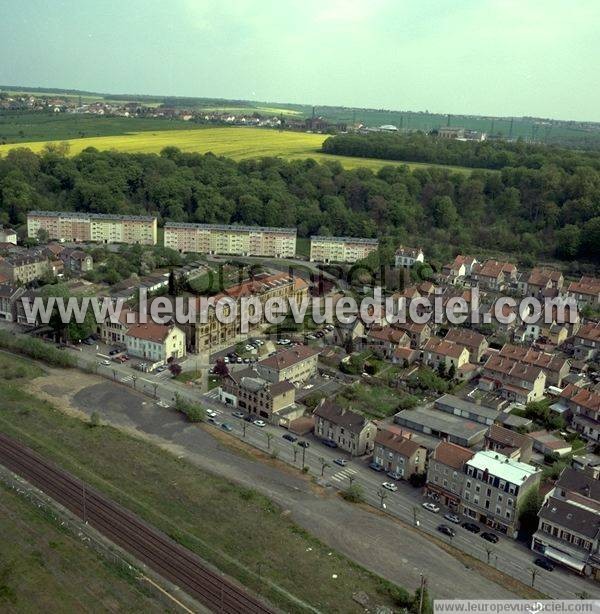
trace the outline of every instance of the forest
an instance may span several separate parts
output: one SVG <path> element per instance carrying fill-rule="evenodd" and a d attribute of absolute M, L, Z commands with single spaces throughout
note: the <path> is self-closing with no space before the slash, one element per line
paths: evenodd
<path fill-rule="evenodd" d="M 320 164 L 311 159 L 287 161 L 276 158 L 236 161 L 210 154 L 184 153 L 174 147 L 166 147 L 159 155 L 100 151 L 90 148 L 73 157 L 61 146 L 49 145 L 38 155 L 25 148 L 15 148 L 0 159 L 0 224 L 22 226 L 30 209 L 72 210 L 105 213 L 135 214 L 154 213 L 161 224 L 166 220 L 208 223 L 239 223 L 298 228 L 299 237 L 321 234 L 387 238 L 386 245 L 418 243 L 427 249 L 430 260 L 442 262 L 459 252 L 480 254 L 503 253 L 530 264 L 541 258 L 559 258 L 567 261 L 598 262 L 600 239 L 600 159 L 593 154 L 548 148 L 535 148 L 518 143 L 501 145 L 486 157 L 482 149 L 478 164 L 491 166 L 494 156 L 506 156 L 509 162 L 499 170 L 475 169 L 469 173 L 455 172 L 451 169 L 387 166 L 376 172 L 365 169 L 344 170 L 337 161 Z M 469 147 L 464 156 L 449 162 L 462 165 L 475 164 L 477 157 Z M 439 155 L 437 141 L 433 140 L 429 157 Z M 326 141 L 333 144 L 343 136 Z"/>

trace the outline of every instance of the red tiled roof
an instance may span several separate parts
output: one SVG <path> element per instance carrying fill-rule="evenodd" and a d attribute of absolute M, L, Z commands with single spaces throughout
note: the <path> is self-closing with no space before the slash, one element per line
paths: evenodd
<path fill-rule="evenodd" d="M 408 458 L 411 457 L 423 447 L 413 440 L 386 430 L 378 430 L 375 440 L 375 443 L 383 446 L 399 454 Z"/>
<path fill-rule="evenodd" d="M 464 466 L 464 464 L 474 456 L 474 452 L 453 443 L 442 441 L 437 446 L 433 452 L 432 457 L 436 461 L 459 470 Z"/>

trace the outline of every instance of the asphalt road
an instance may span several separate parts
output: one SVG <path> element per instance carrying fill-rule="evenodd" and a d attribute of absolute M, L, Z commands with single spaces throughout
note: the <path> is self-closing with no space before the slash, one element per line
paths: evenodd
<path fill-rule="evenodd" d="M 343 469 L 332 462 L 345 454 L 325 447 L 311 436 L 309 449 L 297 448 L 282 438 L 286 430 L 270 425 L 262 429 L 231 416 L 230 410 L 214 398 L 214 391 L 200 397 L 198 391 L 184 388 L 168 380 L 149 380 L 156 376 L 141 374 L 136 383 L 136 389 L 155 396 L 164 405 L 171 405 L 176 391 L 190 400 L 202 403 L 217 412 L 216 422 L 229 424 L 233 429 L 230 434 L 261 450 L 271 452 L 276 448 L 279 459 L 301 469 L 303 455 L 311 475 L 320 476 L 325 460 L 324 479 L 332 490 L 346 488 L 350 483 L 350 474 L 363 487 L 366 502 L 414 527 L 416 517 L 420 542 L 417 551 L 411 553 L 404 547 L 395 553 L 395 565 L 405 557 L 414 570 L 425 569 L 429 575 L 437 575 L 441 591 L 451 597 L 499 596 L 497 586 L 488 582 L 484 593 L 476 589 L 481 586 L 484 578 L 471 572 L 477 579 L 470 594 L 465 591 L 473 582 L 458 583 L 452 580 L 445 584 L 445 573 L 452 577 L 458 564 L 455 558 L 443 574 L 435 556 L 430 562 L 431 567 L 422 565 L 423 550 L 439 549 L 426 539 L 429 534 L 450 542 L 450 538 L 438 533 L 437 526 L 442 522 L 448 524 L 442 517 L 444 510 L 435 515 L 420 507 L 423 500 L 420 491 L 403 482 L 398 483 L 398 492 L 386 494 L 384 510 L 379 493 L 382 481 L 389 481 L 386 476 L 368 469 L 366 462 L 354 459 Z M 498 544 L 493 545 L 457 526 L 457 534 L 451 545 L 487 563 L 490 546 L 489 562 L 503 572 L 526 583 L 530 583 L 532 565 L 535 555 L 525 545 L 503 536 Z M 155 415 L 149 432 L 147 422 L 127 424 L 171 442 L 183 445 L 189 452 L 202 457 L 209 469 L 236 480 L 248 469 L 248 460 L 236 455 L 228 457 L 231 463 L 224 472 L 224 465 L 206 457 L 206 449 L 195 445 L 196 434 L 189 440 L 181 437 L 181 421 L 154 403 L 146 401 L 144 416 Z M 585 591 L 595 597 L 600 597 L 600 589 L 597 584 L 557 566 L 552 573 L 536 568 L 535 587 L 552 598 L 576 598 L 578 593 Z M 388 535 L 380 542 L 376 536 L 362 535 L 361 523 L 356 524 L 357 536 L 348 532 L 348 526 L 334 522 L 327 535 L 343 532 L 336 547 L 371 569 L 375 563 L 371 556 L 365 557 L 358 545 L 362 541 L 378 543 L 377 551 L 385 546 Z M 254 463 L 249 483 L 281 502 L 282 492 L 271 487 L 273 468 Z M 108 367 L 98 366 L 98 372 L 110 378 L 117 372 L 116 380 L 132 387 L 131 368 L 116 363 Z M 304 512 L 310 521 L 309 529 L 331 544 L 321 532 L 331 519 L 316 517 L 314 505 Z M 368 520 L 362 519 L 371 528 L 380 522 L 391 523 L 401 540 L 415 532 L 373 515 Z M 74 352 L 82 365 L 97 364 L 97 358 L 85 352 Z M 130 405 L 125 405 L 109 420 L 132 419 Z M 392 578 L 383 565 L 373 570 L 401 584 L 411 586 L 407 582 Z M 278 471 L 277 485 L 289 484 L 291 478 L 289 474 Z M 299 500 L 298 509 L 292 510 L 300 521 L 304 517 Z M 202 430 L 189 426 L 183 429 L 185 433 L 196 433 Z M 342 547 L 344 543 L 354 545 L 351 551 Z M 123 398 L 120 386 L 116 396 Z M 394 561 L 391 552 L 387 563 Z M 382 553 L 380 562 L 387 558 Z M 102 415 L 102 405 L 97 408 Z M 282 489 L 289 492 L 290 486 Z"/>

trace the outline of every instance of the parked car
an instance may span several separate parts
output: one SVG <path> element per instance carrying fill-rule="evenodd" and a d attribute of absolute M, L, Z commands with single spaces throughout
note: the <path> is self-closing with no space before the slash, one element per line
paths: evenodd
<path fill-rule="evenodd" d="M 554 564 L 549 561 L 548 559 L 540 557 L 534 560 L 534 564 L 546 570 L 547 571 L 553 571 L 554 569 Z"/>
<path fill-rule="evenodd" d="M 480 532 L 480 528 L 477 524 L 470 522 L 463 522 L 461 526 L 466 529 L 466 530 L 476 534 Z"/>
<path fill-rule="evenodd" d="M 257 419 L 257 417 L 255 415 L 251 414 L 246 414 L 243 419 L 247 422 L 254 423 Z"/>
<path fill-rule="evenodd" d="M 243 419 L 245 415 L 243 412 L 238 411 L 234 411 L 233 413 L 232 411 L 232 416 L 239 419 Z"/>
<path fill-rule="evenodd" d="M 456 524 L 460 524 L 460 518 L 455 514 L 453 514 L 449 512 L 448 511 L 445 515 L 444 513 L 444 518 L 449 521 Z"/>
<path fill-rule="evenodd" d="M 163 372 L 168 369 L 168 366 L 163 364 L 164 365 L 160 365 L 156 370 L 158 374 L 159 373 Z"/>
<path fill-rule="evenodd" d="M 393 471 L 389 471 L 386 475 L 391 478 L 395 480 L 399 480 L 403 477 L 398 473 Z"/>
<path fill-rule="evenodd" d="M 83 343 L 87 345 L 93 345 L 96 343 L 94 339 L 90 338 L 87 338 L 83 340 Z"/>
<path fill-rule="evenodd" d="M 258 427 L 263 428 L 266 426 L 266 422 L 262 420 L 258 419 L 259 420 L 254 420 L 253 424 Z"/>
<path fill-rule="evenodd" d="M 296 442 L 297 441 L 297 437 L 289 433 L 287 433 L 282 436 L 282 437 L 288 441 L 289 441 L 292 443 Z"/>
<path fill-rule="evenodd" d="M 222 429 L 229 432 L 232 431 L 233 431 L 233 427 L 227 423 L 222 423 L 221 426 Z"/>
<path fill-rule="evenodd" d="M 331 448 L 337 448 L 338 446 L 336 442 L 330 439 L 324 439 L 325 440 L 322 440 L 323 445 L 324 445 Z"/>
<path fill-rule="evenodd" d="M 333 460 L 334 463 L 342 467 L 344 467 L 346 466 L 348 462 L 346 459 L 341 458 L 337 458 Z"/>
<path fill-rule="evenodd" d="M 305 448 L 308 448 L 310 445 L 311 444 L 307 441 L 303 440 L 298 442 L 298 446 Z"/>
<path fill-rule="evenodd" d="M 227 364 L 230 362 L 230 358 L 228 356 L 224 356 L 226 357 L 223 357 L 223 362 Z"/>
<path fill-rule="evenodd" d="M 218 424 L 214 417 L 209 417 L 206 422 L 216 425 Z"/>
<path fill-rule="evenodd" d="M 433 503 L 429 502 L 423 502 L 422 507 L 434 513 L 438 513 L 441 509 Z"/>
<path fill-rule="evenodd" d="M 382 487 L 390 491 L 395 492 L 399 489 L 398 488 L 397 485 L 391 482 L 383 482 L 382 485 Z"/>
<path fill-rule="evenodd" d="M 206 415 L 213 418 L 217 416 L 217 412 L 211 409 L 206 409 L 205 411 Z"/>
<path fill-rule="evenodd" d="M 368 467 L 375 471 L 379 472 L 383 471 L 383 466 L 376 462 L 371 462 Z"/>
<path fill-rule="evenodd" d="M 495 534 L 490 532 L 484 532 L 479 536 L 481 537 L 488 541 L 492 543 L 498 543 L 499 539 L 498 535 Z"/>
<path fill-rule="evenodd" d="M 251 350 L 255 349 L 253 345 L 248 344 L 245 346 L 245 350 L 248 351 L 253 351 Z"/>
<path fill-rule="evenodd" d="M 437 527 L 438 531 L 450 537 L 454 537 L 456 534 L 455 530 L 450 527 L 450 526 L 443 524 L 442 524 Z"/>
<path fill-rule="evenodd" d="M 109 351 L 109 355 L 111 356 L 115 355 L 119 353 L 119 350 L 114 348 Z"/>
<path fill-rule="evenodd" d="M 101 361 L 101 364 L 105 366 L 110 366 L 111 364 L 111 362 L 110 361 L 105 359 L 106 360 Z"/>

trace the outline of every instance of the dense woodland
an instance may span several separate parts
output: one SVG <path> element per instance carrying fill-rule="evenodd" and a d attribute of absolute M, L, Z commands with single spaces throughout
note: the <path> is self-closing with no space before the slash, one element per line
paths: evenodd
<path fill-rule="evenodd" d="M 76 210 L 103 213 L 156 214 L 161 222 L 166 220 L 211 223 L 238 223 L 297 227 L 300 238 L 316 233 L 369 237 L 390 237 L 389 245 L 422 243 L 433 260 L 443 261 L 458 252 L 510 252 L 523 261 L 555 256 L 567 260 L 598 261 L 600 240 L 600 157 L 569 151 L 504 144 L 488 155 L 507 156 L 511 164 L 498 171 L 476 169 L 468 173 L 438 168 L 385 167 L 376 173 L 365 169 L 347 171 L 338 163 L 319 164 L 311 160 L 285 161 L 273 158 L 237 162 L 211 155 L 181 153 L 177 148 L 166 148 L 160 155 L 120 153 L 90 149 L 70 158 L 61 146 L 52 146 L 39 156 L 24 148 L 12 150 L 0 160 L 0 223 L 21 226 L 30 209 Z M 448 160 L 454 164 L 466 164 L 473 153 L 469 148 L 464 158 Z M 438 149 L 437 141 L 428 139 L 433 156 Z"/>

